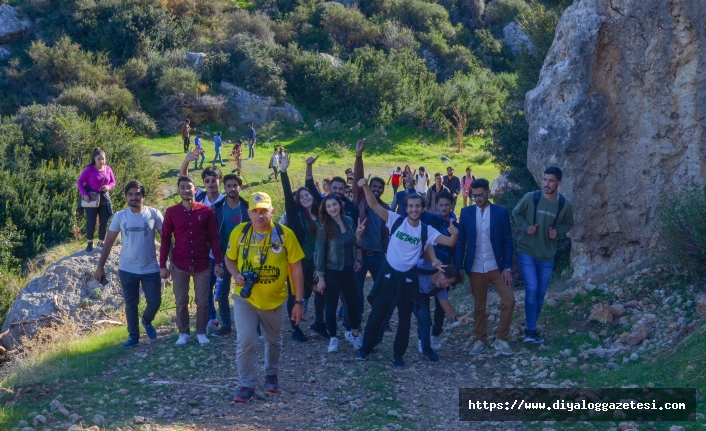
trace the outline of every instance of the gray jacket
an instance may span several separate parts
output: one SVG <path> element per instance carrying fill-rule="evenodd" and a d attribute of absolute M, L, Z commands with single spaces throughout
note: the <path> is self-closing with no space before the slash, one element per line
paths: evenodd
<path fill-rule="evenodd" d="M 341 233 L 340 226 L 336 223 L 336 227 L 338 234 L 335 238 L 325 241 L 323 225 L 319 228 L 318 232 L 315 255 L 315 264 L 317 276 L 324 277 L 327 269 L 339 271 L 343 270 L 344 266 L 345 256 L 344 244 Z M 346 226 L 346 231 L 353 235 L 355 247 L 358 248 L 358 246 L 355 242 L 355 230 L 353 227 L 353 222 L 351 217 L 343 216 L 343 220 Z"/>

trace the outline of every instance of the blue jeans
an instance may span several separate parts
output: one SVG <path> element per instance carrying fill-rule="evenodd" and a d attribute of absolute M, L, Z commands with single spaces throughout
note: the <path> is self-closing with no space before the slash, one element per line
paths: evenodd
<path fill-rule="evenodd" d="M 201 162 L 200 164 L 202 168 L 203 164 L 204 160 L 205 162 L 205 154 L 202 150 L 197 158 L 194 161 L 195 165 L 194 167 L 195 169 L 199 168 L 198 158 L 200 157 L 201 158 Z"/>
<path fill-rule="evenodd" d="M 418 326 L 418 337 L 421 341 L 422 349 L 424 351 L 431 351 L 430 340 L 432 322 L 430 308 L 430 303 L 431 297 L 426 294 L 421 294 L 421 302 L 415 308 Z"/>
<path fill-rule="evenodd" d="M 128 333 L 130 338 L 139 339 L 138 307 L 140 296 L 140 286 L 144 292 L 147 305 L 143 314 L 142 321 L 143 324 L 150 325 L 159 309 L 161 304 L 161 279 L 159 273 L 141 274 L 137 274 L 119 270 L 118 274 L 123 292 Z"/>
<path fill-rule="evenodd" d="M 221 165 L 223 165 L 223 162 L 221 152 L 219 147 L 217 150 L 216 148 L 216 153 L 213 160 L 212 164 L 215 165 L 217 159 L 218 160 L 219 160 Z"/>
<path fill-rule="evenodd" d="M 526 329 L 531 330 L 536 330 L 537 321 L 542 308 L 548 285 L 550 281 L 554 264 L 554 260 L 548 261 L 540 261 L 527 254 L 522 253 L 518 253 L 519 266 L 525 283 L 525 307 Z"/>
<path fill-rule="evenodd" d="M 222 328 L 232 328 L 232 322 L 231 309 L 229 301 L 229 296 L 231 280 L 232 276 L 224 266 L 223 284 L 220 291 L 219 297 L 216 299 L 218 303 L 220 322 Z M 210 259 L 211 264 L 210 277 L 210 285 L 208 303 L 209 311 L 208 320 L 216 320 L 216 311 L 214 301 L 214 289 L 217 278 L 213 270 L 215 263 L 215 259 Z"/>

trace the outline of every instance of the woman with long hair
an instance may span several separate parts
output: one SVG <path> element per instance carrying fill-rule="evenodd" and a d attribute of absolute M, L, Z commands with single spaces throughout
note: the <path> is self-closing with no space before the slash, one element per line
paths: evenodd
<path fill-rule="evenodd" d="M 333 193 L 323 198 L 319 213 L 320 228 L 318 233 L 316 247 L 316 273 L 319 278 L 317 285 L 318 292 L 325 295 L 325 320 L 330 340 L 328 349 L 329 353 L 338 351 L 338 344 L 336 314 L 340 295 L 351 329 L 345 333 L 345 339 L 352 343 L 356 351 L 362 344 L 362 337 L 359 332 L 360 322 L 358 311 L 357 284 L 355 273 L 360 267 L 360 262 L 356 260 L 356 250 L 362 242 L 361 236 L 364 231 L 364 223 L 359 223 L 358 229 L 354 231 L 352 218 L 343 215 L 343 205 L 339 197 Z"/>
<path fill-rule="evenodd" d="M 84 168 L 77 181 L 78 189 L 82 197 L 82 201 L 89 203 L 98 199 L 100 200 L 98 207 L 93 208 L 89 207 L 85 207 L 85 213 L 87 218 L 86 225 L 87 246 L 86 251 L 90 253 L 93 249 L 93 242 L 97 218 L 99 221 L 99 235 L 98 248 L 102 248 L 105 239 L 108 220 L 113 215 L 113 208 L 110 199 L 109 192 L 115 185 L 116 181 L 112 170 L 106 163 L 106 153 L 100 148 L 95 148 L 92 153 L 91 158 L 91 162 Z"/>
<path fill-rule="evenodd" d="M 305 258 L 301 261 L 304 275 L 304 299 L 307 305 L 313 291 L 315 275 L 314 258 L 314 253 L 319 225 L 318 215 L 321 198 L 317 191 L 312 191 L 305 187 L 301 187 L 293 194 L 287 171 L 290 161 L 289 156 L 285 154 L 280 161 L 280 177 L 285 198 L 286 224 L 294 233 L 305 254 Z M 314 299 L 315 305 L 315 321 L 311 328 L 320 333 L 325 331 L 325 327 L 323 314 L 324 310 L 324 300 L 323 295 L 317 294 Z M 292 328 L 291 339 L 302 342 L 309 341 L 301 329 L 290 320 Z M 287 303 L 287 307 L 290 318 L 295 299 L 291 291 Z"/>

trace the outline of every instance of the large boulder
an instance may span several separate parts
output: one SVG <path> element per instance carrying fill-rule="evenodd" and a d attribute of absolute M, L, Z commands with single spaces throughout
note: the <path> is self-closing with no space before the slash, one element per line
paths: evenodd
<path fill-rule="evenodd" d="M 706 102 L 706 7 L 703 1 L 577 0 L 566 10 L 557 27 L 554 42 L 544 62 L 537 87 L 526 94 L 525 110 L 529 128 L 528 166 L 538 183 L 546 166 L 554 165 L 564 169 L 564 179 L 560 190 L 573 204 L 575 225 L 570 234 L 575 278 L 583 278 L 623 270 L 629 263 L 646 259 L 657 246 L 656 221 L 662 198 L 684 189 L 703 186 L 706 182 L 706 148 L 704 138 Z"/>
<path fill-rule="evenodd" d="M 0 44 L 8 43 L 20 39 L 27 33 L 31 26 L 31 22 L 13 7 L 6 5 L 0 5 Z"/>
<path fill-rule="evenodd" d="M 520 55 L 525 49 L 531 56 L 536 56 L 536 50 L 528 34 L 514 21 L 503 28 L 503 34 L 504 42 L 511 50 L 516 55 Z"/>
<path fill-rule="evenodd" d="M 70 255 L 49 266 L 42 275 L 31 280 L 22 291 L 13 304 L 2 327 L 0 343 L 9 350 L 23 343 L 25 337 L 33 337 L 39 327 L 60 323 L 66 319 L 71 319 L 90 327 L 96 320 L 122 316 L 123 302 L 122 292 L 117 274 L 120 246 L 114 246 L 105 266 L 107 283 L 104 287 L 92 277 L 100 256 L 99 252 L 88 253 L 83 251 Z"/>
<path fill-rule="evenodd" d="M 224 81 L 220 85 L 221 90 L 228 98 L 228 102 L 230 106 L 235 112 L 240 122 L 245 123 L 253 122 L 256 124 L 264 124 L 273 121 L 283 121 L 291 123 L 303 123 L 303 118 L 300 112 L 289 103 L 277 104 L 274 98 L 261 96 L 247 91 L 242 88 Z"/>

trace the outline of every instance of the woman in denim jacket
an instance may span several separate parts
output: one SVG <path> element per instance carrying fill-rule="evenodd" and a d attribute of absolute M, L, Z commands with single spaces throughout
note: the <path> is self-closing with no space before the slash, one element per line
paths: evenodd
<path fill-rule="evenodd" d="M 351 326 L 351 331 L 346 331 L 345 338 L 352 343 L 356 351 L 360 346 L 363 338 L 359 332 L 360 322 L 358 311 L 356 271 L 360 268 L 360 262 L 356 260 L 356 249 L 361 245 L 361 236 L 364 231 L 364 224 L 359 224 L 358 229 L 354 231 L 352 218 L 341 214 L 343 206 L 338 196 L 331 194 L 322 199 L 319 216 L 320 228 L 318 232 L 315 263 L 318 279 L 317 290 L 325 296 L 325 320 L 330 340 L 328 349 L 329 353 L 338 351 L 338 346 L 336 314 L 340 295 Z"/>

